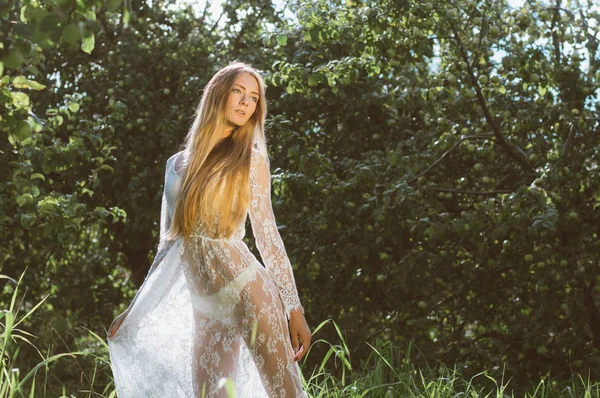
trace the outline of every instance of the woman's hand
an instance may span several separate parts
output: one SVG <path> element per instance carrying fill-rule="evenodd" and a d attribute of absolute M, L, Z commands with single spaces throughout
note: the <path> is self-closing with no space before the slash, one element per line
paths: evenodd
<path fill-rule="evenodd" d="M 305 319 L 304 315 L 300 309 L 290 311 L 289 327 L 292 340 L 292 345 L 295 352 L 294 361 L 299 361 L 306 353 L 310 344 L 312 335 Z M 298 346 L 298 338 L 301 342 L 301 347 Z"/>

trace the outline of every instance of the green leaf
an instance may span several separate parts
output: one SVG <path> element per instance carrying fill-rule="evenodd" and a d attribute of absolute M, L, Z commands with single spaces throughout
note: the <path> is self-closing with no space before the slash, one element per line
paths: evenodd
<path fill-rule="evenodd" d="M 45 181 L 45 176 L 43 174 L 39 173 L 32 173 L 30 177 L 30 181 L 36 179 L 40 179 L 44 181 Z"/>
<path fill-rule="evenodd" d="M 34 216 L 31 214 L 21 214 L 20 221 L 21 226 L 26 229 L 27 229 L 33 224 L 34 220 Z"/>
<path fill-rule="evenodd" d="M 501 86 L 498 88 L 498 92 L 501 94 L 505 94 L 506 93 L 506 89 L 505 86 Z"/>
<path fill-rule="evenodd" d="M 128 1 L 126 0 L 123 3 L 123 23 L 125 27 L 129 26 L 131 15 L 129 11 L 128 5 Z"/>
<path fill-rule="evenodd" d="M 540 96 L 544 96 L 546 94 L 547 90 L 547 88 L 542 86 L 539 86 L 538 88 L 538 92 Z"/>
<path fill-rule="evenodd" d="M 111 166 L 104 164 L 98 168 L 98 171 L 103 170 L 110 171 L 108 172 L 114 173 L 114 169 Z"/>
<path fill-rule="evenodd" d="M 287 42 L 287 36 L 283 34 L 279 34 L 278 36 L 277 34 L 277 41 L 280 46 L 285 46 Z"/>
<path fill-rule="evenodd" d="M 106 7 L 108 11 L 113 12 L 117 11 L 120 6 L 122 2 L 122 0 L 106 0 Z"/>
<path fill-rule="evenodd" d="M 95 46 L 95 36 L 92 34 L 91 36 L 82 38 L 82 42 L 81 49 L 85 52 L 89 54 L 92 52 Z"/>
<path fill-rule="evenodd" d="M 74 102 L 73 102 L 69 104 L 68 107 L 71 112 L 76 113 L 79 111 L 80 107 L 78 103 Z"/>
<path fill-rule="evenodd" d="M 38 208 L 41 210 L 55 210 L 58 205 L 58 202 L 56 198 L 50 197 L 46 197 L 38 202 Z"/>
<path fill-rule="evenodd" d="M 28 108 L 30 105 L 30 100 L 28 95 L 22 92 L 11 92 L 12 100 L 14 106 L 18 109 Z"/>
<path fill-rule="evenodd" d="M 31 202 L 32 198 L 33 198 L 31 194 L 27 193 L 26 194 L 20 195 L 18 196 L 16 200 L 19 207 L 21 207 L 28 203 L 29 202 Z"/>
<path fill-rule="evenodd" d="M 46 88 L 46 86 L 35 81 L 27 79 L 25 76 L 17 76 L 13 78 L 12 84 L 15 88 L 22 89 L 31 89 L 36 90 L 38 91 Z"/>

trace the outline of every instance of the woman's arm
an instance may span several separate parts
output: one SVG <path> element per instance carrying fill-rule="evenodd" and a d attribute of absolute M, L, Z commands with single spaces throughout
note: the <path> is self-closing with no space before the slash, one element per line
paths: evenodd
<path fill-rule="evenodd" d="M 282 300 L 285 306 L 285 313 L 289 320 L 291 311 L 298 310 L 303 314 L 304 312 L 299 299 L 292 268 L 276 224 L 271 201 L 271 174 L 266 160 L 258 150 L 254 148 L 252 156 L 250 179 L 251 196 L 250 200 L 249 213 L 253 232 L 259 252 L 267 270 L 272 274 L 277 285 Z"/>

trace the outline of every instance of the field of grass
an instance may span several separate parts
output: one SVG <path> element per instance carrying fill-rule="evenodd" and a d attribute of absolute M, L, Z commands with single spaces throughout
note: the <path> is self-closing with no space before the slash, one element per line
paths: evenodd
<path fill-rule="evenodd" d="M 600 397 L 600 382 L 591 380 L 580 374 L 573 374 L 570 380 L 555 380 L 543 379 L 532 383 L 527 392 L 513 392 L 509 380 L 496 380 L 483 371 L 466 381 L 457 370 L 442 366 L 417 368 L 409 361 L 412 345 L 403 352 L 388 342 L 379 340 L 372 345 L 368 343 L 372 350 L 370 357 L 358 366 L 351 362 L 350 353 L 339 327 L 333 320 L 325 320 L 313 332 L 314 341 L 303 361 L 307 360 L 314 346 L 325 344 L 328 349 L 318 365 L 311 372 L 302 366 L 305 377 L 305 388 L 311 398 L 342 397 L 408 397 L 454 398 L 459 397 L 486 397 L 495 398 L 518 397 L 537 398 L 556 397 L 585 398 Z M 98 343 L 98 352 L 75 352 L 52 355 L 42 353 L 32 342 L 34 335 L 20 327 L 43 302 L 46 298 L 22 315 L 17 302 L 21 280 L 15 281 L 1 274 L 0 279 L 9 280 L 15 284 L 9 307 L 0 311 L 0 357 L 2 361 L 0 368 L 0 398 L 25 397 L 102 397 L 111 398 L 116 396 L 113 383 L 96 383 L 96 376 L 101 368 L 105 373 L 110 365 L 107 343 L 103 338 L 88 330 L 90 337 Z M 93 358 L 94 368 L 90 369 L 79 389 L 70 392 L 64 387 L 58 392 L 46 388 L 46 381 L 52 369 L 49 365 L 53 362 L 75 360 L 84 356 Z M 40 357 L 40 363 L 26 370 L 16 368 L 19 353 L 25 344 L 35 348 Z M 328 325 L 334 326 L 339 337 L 339 345 L 318 338 L 321 329 Z M 334 368 L 339 376 L 334 376 L 330 373 Z M 232 385 L 231 379 L 223 388 Z"/>

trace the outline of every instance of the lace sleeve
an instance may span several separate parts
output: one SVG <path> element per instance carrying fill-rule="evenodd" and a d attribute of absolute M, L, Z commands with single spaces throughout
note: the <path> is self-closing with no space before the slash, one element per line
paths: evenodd
<path fill-rule="evenodd" d="M 169 172 L 170 162 L 167 160 L 166 167 L 164 187 L 162 195 L 160 221 L 160 240 L 157 248 L 157 252 L 142 284 L 134 296 L 127 310 L 128 311 L 132 308 L 138 297 L 144 285 L 148 280 L 150 275 L 154 272 L 158 265 L 165 256 L 169 249 L 175 241 L 166 239 L 166 233 L 170 227 L 171 223 L 171 217 L 165 191 L 168 189 L 167 181 Z"/>
<path fill-rule="evenodd" d="M 156 267 L 160 262 L 174 241 L 172 240 L 167 240 L 167 232 L 171 225 L 172 220 L 167 200 L 166 193 L 168 186 L 168 178 L 170 170 L 170 167 L 174 167 L 170 161 L 168 160 L 166 164 L 165 176 L 164 181 L 164 185 L 161 202 L 160 223 L 160 232 L 159 241 L 156 254 L 152 264 L 149 270 L 148 275 L 152 273 Z"/>
<path fill-rule="evenodd" d="M 272 208 L 271 197 L 271 175 L 265 158 L 256 149 L 253 150 L 250 175 L 251 198 L 249 209 L 249 213 L 252 229 L 256 244 L 266 268 L 273 276 L 285 307 L 286 317 L 290 319 L 290 312 L 295 309 L 299 309 L 304 313 L 299 299 L 292 268 L 277 227 Z"/>

